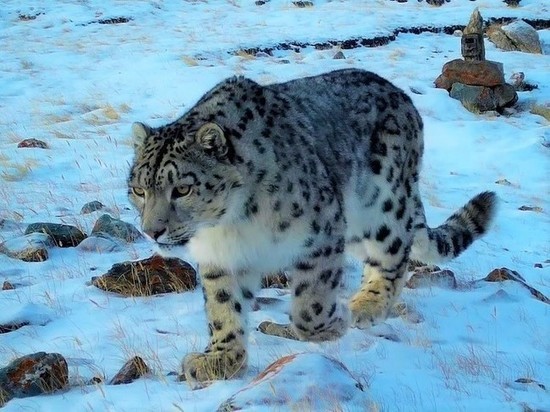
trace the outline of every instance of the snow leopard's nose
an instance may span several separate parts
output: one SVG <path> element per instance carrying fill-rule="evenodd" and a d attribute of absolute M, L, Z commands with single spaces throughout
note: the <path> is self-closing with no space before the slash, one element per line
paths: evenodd
<path fill-rule="evenodd" d="M 160 229 L 162 230 L 158 230 L 152 229 L 143 231 L 146 233 L 146 234 L 154 240 L 157 241 L 161 235 L 162 236 L 165 232 L 166 234 L 167 229 L 165 228 Z"/>

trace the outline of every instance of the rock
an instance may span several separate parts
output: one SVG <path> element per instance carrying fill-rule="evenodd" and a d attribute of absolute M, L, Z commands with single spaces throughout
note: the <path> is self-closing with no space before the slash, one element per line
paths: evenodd
<path fill-rule="evenodd" d="M 333 59 L 344 59 L 346 58 L 343 52 L 342 51 L 338 51 L 333 57 Z"/>
<path fill-rule="evenodd" d="M 541 292 L 527 284 L 524 278 L 516 271 L 504 267 L 499 269 L 495 269 L 488 274 L 483 280 L 489 282 L 501 282 L 509 280 L 514 281 L 520 284 L 524 287 L 537 299 L 545 303 L 550 304 L 550 299 Z"/>
<path fill-rule="evenodd" d="M 543 390 L 546 390 L 546 386 L 543 384 L 542 384 L 531 378 L 518 378 L 513 382 L 528 385 L 532 385 L 537 387 Z"/>
<path fill-rule="evenodd" d="M 502 65 L 491 61 L 467 61 L 460 59 L 456 59 L 446 63 L 443 67 L 441 75 L 436 79 L 435 84 L 437 88 L 443 88 L 449 91 L 454 83 L 461 83 L 466 85 L 483 86 L 490 87 L 500 85 L 505 83 Z"/>
<path fill-rule="evenodd" d="M 517 90 L 522 90 L 524 84 L 525 76 L 523 72 L 516 72 L 511 75 L 509 80 L 512 86 Z"/>
<path fill-rule="evenodd" d="M 264 288 L 277 288 L 281 289 L 290 287 L 290 282 L 285 272 L 281 271 L 276 273 L 268 274 L 263 277 L 261 287 Z"/>
<path fill-rule="evenodd" d="M 523 205 L 519 207 L 518 210 L 523 211 L 531 211 L 539 213 L 543 212 L 543 209 L 539 206 L 538 206 Z"/>
<path fill-rule="evenodd" d="M 7 399 L 15 397 L 26 397 L 39 395 L 52 392 L 66 388 L 68 385 L 68 368 L 67 363 L 62 354 L 39 352 L 18 358 L 5 367 L 0 370 L 0 404 Z"/>
<path fill-rule="evenodd" d="M 492 25 L 487 31 L 487 35 L 490 41 L 500 48 L 507 51 L 519 51 L 538 54 L 542 54 L 542 46 L 537 31 L 531 26 L 523 20 L 517 20 L 507 25 Z"/>
<path fill-rule="evenodd" d="M 514 87 L 510 84 L 504 83 L 504 84 L 496 86 L 492 89 L 494 94 L 497 107 L 497 109 L 500 109 L 514 105 L 518 101 L 518 96 L 516 91 Z"/>
<path fill-rule="evenodd" d="M 80 214 L 89 214 L 96 211 L 104 209 L 105 206 L 100 202 L 96 200 L 86 203 L 81 209 Z"/>
<path fill-rule="evenodd" d="M 76 246 L 87 237 L 80 229 L 70 225 L 40 222 L 31 224 L 27 228 L 24 234 L 37 233 L 44 233 L 50 236 L 58 247 L 72 247 Z"/>
<path fill-rule="evenodd" d="M 124 296 L 147 296 L 164 293 L 180 292 L 194 289 L 196 286 L 196 273 L 192 266 L 180 259 L 174 258 L 166 258 L 156 255 L 150 258 L 139 261 L 129 262 L 125 262 L 113 265 L 111 269 L 105 274 L 101 276 L 92 278 L 91 283 L 95 286 L 103 290 L 120 294 Z"/>
<path fill-rule="evenodd" d="M 542 54 L 542 49 L 539 36 L 536 30 L 530 25 L 523 20 L 518 20 L 506 25 L 502 26 L 501 29 L 512 42 L 519 51 L 538 54 Z"/>
<path fill-rule="evenodd" d="M 122 239 L 128 242 L 132 242 L 144 237 L 137 228 L 132 225 L 121 220 L 113 218 L 107 214 L 103 214 L 96 222 L 92 230 L 92 234 L 105 233 L 114 237 Z"/>
<path fill-rule="evenodd" d="M 12 258 L 21 260 L 27 262 L 42 262 L 48 260 L 48 247 L 54 246 L 54 241 L 48 234 L 42 233 L 29 233 L 29 234 L 8 240 L 0 245 L 0 252 Z"/>
<path fill-rule="evenodd" d="M 29 322 L 24 321 L 24 322 L 2 324 L 0 324 L 0 334 L 2 334 L 14 331 L 21 328 L 21 327 L 26 326 L 30 324 Z"/>
<path fill-rule="evenodd" d="M 120 370 L 113 378 L 109 383 L 109 384 L 113 385 L 126 384 L 130 383 L 139 378 L 151 372 L 150 368 L 146 364 L 144 360 L 140 356 L 135 356 L 124 364 Z"/>
<path fill-rule="evenodd" d="M 442 6 L 445 2 L 445 0 L 426 0 L 426 3 L 435 6 Z M 450 0 L 446 0 L 448 1 Z"/>
<path fill-rule="evenodd" d="M 306 410 L 317 411 L 340 410 L 339 405 L 346 405 L 346 409 L 353 410 L 364 410 L 366 396 L 362 385 L 341 362 L 329 356 L 317 353 L 301 353 L 282 357 L 270 365 L 247 385 L 221 404 L 217 410 L 223 412 L 246 410 Z"/>
<path fill-rule="evenodd" d="M 118 252 L 123 250 L 123 246 L 113 238 L 103 233 L 100 232 L 89 237 L 84 240 L 78 245 L 78 249 L 83 251 L 95 253 L 109 253 Z"/>
<path fill-rule="evenodd" d="M 508 6 L 515 7 L 519 6 L 519 4 L 521 0 L 503 0 Z"/>
<path fill-rule="evenodd" d="M 300 8 L 313 7 L 314 5 L 313 1 L 305 0 L 306 1 L 299 0 L 295 0 L 297 1 L 292 1 L 292 5 L 293 3 L 295 6 Z"/>
<path fill-rule="evenodd" d="M 15 286 L 13 284 L 6 280 L 7 281 L 4 281 L 2 286 L 2 290 L 14 290 L 15 288 Z"/>
<path fill-rule="evenodd" d="M 17 147 L 20 148 L 35 148 L 48 149 L 49 147 L 46 142 L 37 139 L 31 138 L 23 140 L 19 143 Z"/>
<path fill-rule="evenodd" d="M 433 271 L 420 268 L 417 269 L 406 283 L 407 287 L 412 289 L 436 286 L 454 289 L 458 286 L 453 272 L 449 270 L 439 270 Z"/>
<path fill-rule="evenodd" d="M 463 31 L 463 34 L 482 34 L 483 32 L 483 19 L 480 13 L 478 8 L 476 7 L 472 13 L 469 22 Z"/>
<path fill-rule="evenodd" d="M 460 101 L 466 109 L 474 113 L 479 113 L 489 111 L 497 111 L 514 104 L 517 100 L 517 94 L 511 85 L 501 85 L 493 88 L 487 87 L 466 85 L 458 82 L 453 84 L 450 92 L 450 96 Z"/>

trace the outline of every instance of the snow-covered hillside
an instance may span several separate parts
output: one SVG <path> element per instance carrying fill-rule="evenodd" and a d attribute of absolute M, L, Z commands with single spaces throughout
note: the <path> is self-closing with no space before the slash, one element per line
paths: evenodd
<path fill-rule="evenodd" d="M 506 267 L 519 272 L 529 285 L 550 297 L 550 122 L 529 110 L 534 105 L 550 107 L 550 29 L 539 29 L 545 55 L 505 52 L 486 41 L 486 58 L 504 63 L 505 79 L 520 70 L 536 89 L 519 93 L 519 103 L 505 117 L 494 113 L 475 115 L 432 84 L 445 62 L 460 57 L 460 38 L 442 33 L 400 34 L 385 46 L 373 48 L 314 48 L 314 44 L 392 36 L 397 29 L 465 25 L 475 6 L 485 18 L 515 17 L 550 22 L 550 5 L 541 0 L 524 0 L 513 9 L 500 0 L 452 1 L 438 8 L 418 1 L 316 1 L 312 7 L 299 8 L 286 0 L 272 0 L 259 7 L 252 1 L 211 0 L 196 1 L 4 0 L 0 8 L 0 244 L 21 237 L 30 222 L 51 222 L 75 225 L 89 235 L 96 220 L 105 212 L 139 227 L 138 215 L 127 199 L 126 177 L 133 154 L 130 137 L 131 123 L 139 120 L 157 127 L 180 116 L 217 82 L 236 73 L 263 83 L 278 82 L 341 68 L 355 67 L 375 71 L 408 92 L 425 120 L 426 148 L 421 185 L 429 224 L 438 225 L 477 192 L 493 189 L 499 196 L 499 213 L 491 232 L 445 268 L 453 270 L 458 282 L 456 289 L 436 286 L 404 290 L 402 299 L 416 316 L 395 317 L 370 331 L 352 330 L 337 342 L 317 344 L 266 336 L 255 329 L 263 319 L 286 323 L 289 295 L 284 289 L 263 289 L 260 296 L 273 298 L 250 314 L 250 366 L 243 377 L 194 390 L 176 377 L 182 357 L 190 351 L 201 351 L 209 340 L 201 290 L 127 299 L 91 286 L 90 278 L 107 272 L 114 263 L 151 256 L 155 245 L 145 240 L 118 244 L 113 250 L 100 253 L 79 248 L 50 248 L 48 260 L 34 264 L 0 255 L 0 282 L 6 281 L 16 288 L 0 291 L 0 324 L 30 323 L 0 336 L 0 368 L 21 355 L 42 351 L 60 353 L 68 360 L 71 385 L 67 390 L 48 395 L 9 400 L 4 411 L 212 411 L 252 381 L 269 364 L 286 355 L 307 353 L 294 359 L 289 373 L 300 377 L 272 381 L 273 397 L 288 393 L 288 402 L 271 407 L 275 410 L 412 411 L 550 411 L 550 305 L 536 299 L 519 282 L 477 282 L 495 268 Z M 101 376 L 108 382 L 132 355 L 141 355 L 153 373 L 128 385 L 88 384 L 91 378 Z M 345 395 L 352 378 L 365 389 L 320 405 L 299 403 L 300 389 L 317 388 L 320 394 L 332 388 Z M 265 386 L 253 386 L 239 399 L 271 396 Z M 308 44 L 302 48 L 250 54 L 247 50 L 265 50 L 281 44 Z M 80 214 L 83 205 L 97 199 L 107 208 L 90 214 Z M 27 137 L 46 142 L 48 149 L 16 147 Z M 349 294 L 358 281 L 359 266 L 349 262 Z M 345 364 L 351 375 L 334 369 L 321 353 Z M 341 50 L 345 59 L 332 59 Z"/>

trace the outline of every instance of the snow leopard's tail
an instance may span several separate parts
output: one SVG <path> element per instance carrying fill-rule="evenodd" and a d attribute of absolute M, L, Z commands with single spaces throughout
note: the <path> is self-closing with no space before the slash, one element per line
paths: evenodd
<path fill-rule="evenodd" d="M 477 195 L 451 216 L 440 226 L 436 228 L 430 228 L 426 225 L 423 208 L 417 214 L 416 230 L 410 258 L 424 263 L 441 263 L 452 259 L 460 254 L 477 239 L 481 237 L 488 230 L 496 211 L 497 200 L 494 192 L 487 191 Z"/>

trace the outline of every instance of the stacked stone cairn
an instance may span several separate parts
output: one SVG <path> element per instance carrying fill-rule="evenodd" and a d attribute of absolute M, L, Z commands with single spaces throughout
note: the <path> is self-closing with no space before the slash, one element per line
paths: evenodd
<path fill-rule="evenodd" d="M 459 100 L 465 108 L 474 113 L 493 111 L 502 112 L 504 108 L 512 106 L 517 100 L 517 94 L 513 86 L 504 81 L 503 63 L 485 60 L 485 52 L 483 32 L 483 20 L 477 7 L 472 14 L 469 22 L 463 32 L 461 43 L 461 52 L 464 59 L 456 59 L 448 62 L 443 66 L 442 73 L 435 81 L 435 87 L 446 89 L 452 98 Z"/>

